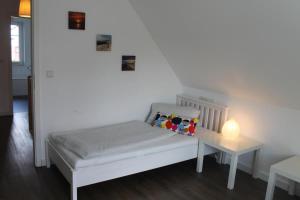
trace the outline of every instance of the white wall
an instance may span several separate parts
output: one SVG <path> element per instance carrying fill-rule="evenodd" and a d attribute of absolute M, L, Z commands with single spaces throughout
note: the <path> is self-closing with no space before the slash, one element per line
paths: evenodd
<path fill-rule="evenodd" d="M 0 116 L 12 115 L 12 93 L 11 72 L 11 64 L 10 33 L 10 28 L 11 16 L 15 16 L 17 13 L 19 1 L 17 0 L 12 0 L 8 1 L 1 1 L 0 14 L 0 69 Z"/>
<path fill-rule="evenodd" d="M 261 178 L 266 179 L 271 164 L 294 154 L 300 154 L 299 138 L 300 106 L 299 80 L 300 68 L 300 59 L 299 55 L 300 47 L 300 42 L 299 38 L 300 28 L 298 24 L 300 16 L 300 2 L 295 0 L 286 1 L 278 0 L 211 0 L 207 1 L 191 0 L 129 0 L 143 21 L 182 83 L 185 87 L 185 92 L 193 96 L 201 95 L 208 96 L 228 104 L 231 109 L 230 114 L 240 122 L 243 134 L 266 143 L 260 164 Z M 240 164 L 241 168 L 249 170 L 249 155 L 243 157 Z"/>
<path fill-rule="evenodd" d="M 299 20 L 300 16 L 300 1 L 292 0 L 202 0 L 129 0 L 134 7 L 177 75 L 183 84 L 190 87 L 215 91 L 226 95 L 260 103 L 266 103 L 286 107 L 300 109 L 299 77 L 300 71 L 300 42 L 299 38 L 300 32 Z"/>
<path fill-rule="evenodd" d="M 30 19 L 22 18 L 12 18 L 13 21 L 21 23 L 23 28 L 23 36 L 22 34 L 24 49 L 24 63 L 20 65 L 21 64 L 12 64 L 12 90 L 13 96 L 24 96 L 28 94 L 27 81 L 27 77 L 31 75 L 31 21 Z"/>
<path fill-rule="evenodd" d="M 300 154 L 299 137 L 299 131 L 300 111 L 266 104 L 260 104 L 235 98 L 212 92 L 185 87 L 184 89 L 184 93 L 197 97 L 204 96 L 225 104 L 230 107 L 229 116 L 236 119 L 240 125 L 241 129 L 241 134 L 248 137 L 264 143 L 264 145 L 261 156 L 259 160 L 259 175 L 262 180 L 267 180 L 269 172 L 270 165 L 287 158 L 296 154 Z M 240 157 L 239 168 L 247 171 L 251 170 L 252 154 L 248 154 Z M 284 180 L 280 183 L 282 187 L 286 188 L 286 185 L 282 185 L 287 181 Z"/>
<path fill-rule="evenodd" d="M 51 131 L 56 131 L 98 126 L 136 119 L 144 120 L 150 108 L 151 103 L 159 101 L 174 102 L 177 94 L 182 92 L 181 85 L 176 76 L 127 0 L 92 0 L 88 1 L 76 0 L 39 0 L 38 5 L 38 20 L 36 37 L 39 43 L 38 48 L 38 65 L 40 73 L 37 78 L 40 82 L 39 89 L 40 94 L 41 128 L 40 133 L 43 140 Z M 81 11 L 86 12 L 86 31 L 67 30 L 67 17 L 68 11 Z M 112 34 L 112 52 L 96 52 L 96 34 Z M 133 54 L 137 56 L 135 72 L 121 72 L 121 58 L 122 54 Z M 43 141 L 42 148 L 37 150 L 39 161 L 44 160 Z M 46 78 L 46 70 L 54 71 L 54 78 Z"/>
<path fill-rule="evenodd" d="M 21 96 L 27 96 L 28 94 L 28 86 L 27 79 L 13 79 L 12 81 L 12 85 L 13 95 L 14 97 Z"/>
<path fill-rule="evenodd" d="M 82 128 L 114 123 L 134 119 L 144 119 L 152 102 L 161 101 L 175 102 L 175 94 L 182 92 L 181 85 L 172 70 L 138 17 L 128 2 L 120 0 L 92 0 L 88 3 L 78 0 L 71 1 L 65 0 L 39 0 L 38 32 L 39 42 L 39 73 L 41 100 L 41 133 L 43 140 L 49 132 L 62 130 Z M 300 153 L 300 148 L 298 144 L 298 129 L 297 125 L 300 119 L 300 111 L 285 108 L 224 95 L 185 87 L 184 92 L 194 96 L 204 95 L 225 103 L 231 108 L 230 116 L 234 116 L 241 125 L 242 134 L 265 143 L 259 166 L 261 179 L 266 179 L 270 165 L 291 155 Z M 67 30 L 67 11 L 85 11 L 87 15 L 86 31 Z M 95 44 L 96 34 L 112 34 L 113 38 L 112 45 L 112 52 L 95 52 Z M 133 54 L 137 55 L 136 72 L 121 72 L 121 54 Z M 242 157 L 240 167 L 247 170 L 250 165 L 250 154 Z M 55 76 L 51 80 L 45 76 L 47 70 L 53 70 Z M 44 159 L 43 147 L 37 151 L 39 159 Z M 200 72 L 194 73 L 200 79 L 204 75 Z M 212 83 L 215 79 L 213 76 L 209 76 Z M 183 69 L 186 65 L 181 65 Z"/>

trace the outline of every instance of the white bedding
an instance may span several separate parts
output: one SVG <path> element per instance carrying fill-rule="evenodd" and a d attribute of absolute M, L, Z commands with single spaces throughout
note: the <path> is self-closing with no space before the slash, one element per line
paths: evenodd
<path fill-rule="evenodd" d="M 193 153 L 195 157 L 197 156 L 198 138 L 196 137 L 186 136 L 177 134 L 173 136 L 161 140 L 149 142 L 147 144 L 141 145 L 130 146 L 126 149 L 122 151 L 117 151 L 108 153 L 104 155 L 87 159 L 83 159 L 78 156 L 72 152 L 60 145 L 50 140 L 50 144 L 54 146 L 55 148 L 70 165 L 74 169 L 76 169 L 100 165 L 120 160 L 125 159 L 141 156 L 145 156 L 151 154 L 175 149 L 176 148 L 189 147 L 193 149 Z"/>
<path fill-rule="evenodd" d="M 53 134 L 50 136 L 50 140 L 52 143 L 62 147 L 75 154 L 83 159 L 87 159 L 95 157 L 100 156 L 110 155 L 117 152 L 125 152 L 128 150 L 141 147 L 154 142 L 166 139 L 175 135 L 176 133 L 168 130 L 150 126 L 150 125 L 144 122 L 138 121 L 131 121 L 129 122 L 123 123 L 101 127 L 90 129 L 81 130 L 64 132 L 59 134 Z"/>

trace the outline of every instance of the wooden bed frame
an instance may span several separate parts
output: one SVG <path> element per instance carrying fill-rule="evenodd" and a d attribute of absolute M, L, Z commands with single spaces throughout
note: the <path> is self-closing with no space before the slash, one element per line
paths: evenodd
<path fill-rule="evenodd" d="M 161 167 L 180 162 L 196 158 L 198 154 L 198 145 L 185 146 L 161 152 L 149 154 L 131 158 L 116 161 L 99 165 L 75 169 L 68 163 L 55 147 L 46 140 L 46 149 L 47 167 L 50 167 L 51 163 L 55 164 L 67 180 L 71 185 L 71 200 L 77 200 L 77 188 L 80 187 L 116 178 L 141 172 Z M 177 105 L 184 106 L 193 107 L 201 110 L 200 125 L 204 128 L 218 132 L 219 132 L 223 124 L 227 117 L 228 109 L 227 107 L 204 99 L 198 99 L 186 96 L 178 95 L 177 98 Z M 216 153 L 215 149 L 210 149 L 206 154 Z"/>

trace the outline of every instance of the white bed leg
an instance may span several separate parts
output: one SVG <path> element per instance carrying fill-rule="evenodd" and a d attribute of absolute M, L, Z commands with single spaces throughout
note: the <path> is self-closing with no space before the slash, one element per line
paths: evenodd
<path fill-rule="evenodd" d="M 198 152 L 197 163 L 197 167 L 196 171 L 199 173 L 201 173 L 203 168 L 204 150 L 205 152 L 205 144 L 199 141 L 198 148 Z"/>
<path fill-rule="evenodd" d="M 50 168 L 51 167 L 51 163 L 49 153 L 49 148 L 47 140 L 45 144 L 45 149 L 46 163 L 47 168 Z"/>
<path fill-rule="evenodd" d="M 74 175 L 73 175 L 72 179 L 71 188 L 71 200 L 77 200 L 77 192 L 76 179 Z"/>
<path fill-rule="evenodd" d="M 77 187 L 72 185 L 71 186 L 71 200 L 77 200 Z"/>

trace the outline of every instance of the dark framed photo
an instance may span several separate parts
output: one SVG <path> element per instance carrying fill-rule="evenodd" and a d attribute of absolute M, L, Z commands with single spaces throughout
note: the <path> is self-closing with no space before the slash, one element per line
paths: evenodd
<path fill-rule="evenodd" d="M 68 25 L 69 29 L 81 30 L 85 30 L 85 13 L 83 12 L 79 12 L 69 11 L 68 14 Z"/>
<path fill-rule="evenodd" d="M 123 56 L 122 57 L 122 71 L 135 71 L 135 68 L 136 56 L 130 55 L 125 55 Z"/>
<path fill-rule="evenodd" d="M 110 35 L 98 34 L 96 37 L 96 50 L 99 51 L 111 51 L 112 43 L 112 36 Z"/>

